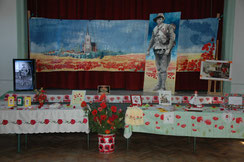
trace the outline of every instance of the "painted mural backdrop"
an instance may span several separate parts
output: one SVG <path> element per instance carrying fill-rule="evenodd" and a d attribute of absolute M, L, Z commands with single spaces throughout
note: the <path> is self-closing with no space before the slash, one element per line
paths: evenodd
<path fill-rule="evenodd" d="M 168 67 L 167 74 L 166 86 L 166 90 L 170 90 L 173 94 L 175 90 L 175 88 L 176 70 L 177 50 L 178 45 L 179 29 L 181 13 L 179 12 L 174 12 L 170 13 L 164 13 L 164 17 L 165 17 L 164 23 L 169 24 L 174 24 L 175 26 L 175 32 L 176 36 L 175 41 L 175 45 L 172 50 L 171 53 L 171 59 L 170 63 Z M 155 59 L 153 50 L 151 47 L 150 54 L 150 55 L 146 57 L 146 66 L 144 80 L 144 91 L 151 92 L 152 92 L 154 87 L 157 83 L 157 79 L 158 79 L 157 75 L 157 71 L 155 63 Z M 148 49 L 149 42 L 152 36 L 152 32 L 154 28 L 157 24 L 152 20 L 156 17 L 157 17 L 157 14 L 150 14 L 149 27 L 148 32 L 147 47 Z"/>
<path fill-rule="evenodd" d="M 35 59 L 37 63 L 36 67 L 38 72 L 63 71 L 133 71 L 144 72 L 145 68 L 145 54 L 146 42 L 148 27 L 148 21 L 144 20 L 115 20 L 111 21 L 105 20 L 64 20 L 56 19 L 36 18 L 32 18 L 29 20 L 30 40 L 30 58 Z"/>
<path fill-rule="evenodd" d="M 177 63 L 177 72 L 186 72 L 195 71 L 199 72 L 200 71 L 201 63 L 202 60 L 210 60 L 215 58 L 216 46 L 216 42 L 218 30 L 219 19 L 217 18 L 209 18 L 205 19 L 185 20 L 180 20 L 179 39 Z"/>

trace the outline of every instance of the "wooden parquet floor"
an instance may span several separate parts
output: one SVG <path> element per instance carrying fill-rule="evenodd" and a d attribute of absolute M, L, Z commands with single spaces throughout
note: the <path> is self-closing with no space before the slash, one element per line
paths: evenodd
<path fill-rule="evenodd" d="M 116 135 L 116 151 L 111 154 L 99 154 L 97 146 L 97 134 L 90 134 L 90 149 L 87 148 L 87 136 L 83 133 L 72 133 L 34 134 L 28 135 L 28 145 L 25 149 L 24 140 L 24 136 L 22 136 L 22 144 L 21 153 L 17 153 L 17 135 L 0 135 L 0 162 L 9 162 L 13 161 L 20 162 L 86 162 L 138 162 L 136 161 L 145 162 L 152 162 L 156 161 L 163 162 L 216 162 L 227 162 L 231 161 L 236 162 L 244 162 L 244 144 L 240 143 L 244 140 L 232 139 L 221 139 L 197 138 L 196 153 L 193 152 L 193 138 L 172 136 L 155 135 L 151 134 L 137 133 L 133 133 L 133 134 L 129 141 L 129 148 L 127 151 L 127 142 L 123 135 L 122 131 Z"/>

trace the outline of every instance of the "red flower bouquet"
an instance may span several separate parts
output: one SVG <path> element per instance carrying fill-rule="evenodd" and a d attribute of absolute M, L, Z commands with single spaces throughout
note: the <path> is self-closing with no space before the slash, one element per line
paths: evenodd
<path fill-rule="evenodd" d="M 93 104 L 89 107 L 88 105 L 89 125 L 90 129 L 92 132 L 96 132 L 100 134 L 111 134 L 116 133 L 117 130 L 124 127 L 124 116 L 121 109 L 119 109 L 115 106 L 111 106 L 107 103 L 106 102 L 106 95 L 104 94 L 102 94 L 99 100 L 100 102 L 96 104 Z M 84 103 L 80 105 L 83 107 L 86 106 Z"/>
<path fill-rule="evenodd" d="M 34 97 L 35 101 L 39 102 L 39 108 L 41 108 L 46 100 L 47 98 L 46 91 L 42 90 L 44 89 L 42 87 L 38 92 L 37 88 L 35 91 L 36 93 Z"/>

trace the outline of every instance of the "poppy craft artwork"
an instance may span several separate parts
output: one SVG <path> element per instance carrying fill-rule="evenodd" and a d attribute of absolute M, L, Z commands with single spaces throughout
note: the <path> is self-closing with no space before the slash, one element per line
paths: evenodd
<path fill-rule="evenodd" d="M 98 133 L 99 141 L 99 145 L 98 145 L 100 153 L 111 153 L 114 151 L 115 135 L 115 134 L 118 130 L 119 129 L 124 127 L 124 114 L 123 114 L 121 109 L 119 109 L 115 106 L 111 106 L 107 103 L 106 102 L 106 95 L 102 94 L 99 99 L 100 103 L 95 103 L 88 105 L 83 101 L 81 104 L 81 107 L 86 108 L 87 112 L 88 112 L 89 122 L 89 127 L 91 131 L 91 132 L 95 132 Z"/>
<path fill-rule="evenodd" d="M 39 102 L 39 104 L 38 108 L 41 108 L 44 104 L 47 98 L 46 91 L 45 92 L 42 86 L 40 90 L 35 89 L 36 94 L 34 96 L 34 101 Z"/>

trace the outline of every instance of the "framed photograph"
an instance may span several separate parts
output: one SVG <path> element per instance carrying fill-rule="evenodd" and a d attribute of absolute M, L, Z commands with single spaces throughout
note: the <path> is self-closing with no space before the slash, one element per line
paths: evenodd
<path fill-rule="evenodd" d="M 98 94 L 109 94 L 110 92 L 110 86 L 108 85 L 98 85 L 97 92 L 98 90 Z"/>
<path fill-rule="evenodd" d="M 8 107 L 12 107 L 15 106 L 15 99 L 12 95 L 11 97 L 8 97 Z"/>
<path fill-rule="evenodd" d="M 73 90 L 72 92 L 71 105 L 76 106 L 80 106 L 83 100 L 84 102 L 85 99 L 86 91 L 78 90 Z"/>
<path fill-rule="evenodd" d="M 142 104 L 142 102 L 141 95 L 130 95 L 131 99 L 131 104 L 135 106 L 138 105 L 136 106 L 141 106 Z"/>
<path fill-rule="evenodd" d="M 241 109 L 239 108 L 243 109 L 244 107 L 244 94 L 237 94 L 225 93 L 224 96 L 223 102 L 222 106 L 225 108 L 236 109 Z"/>
<path fill-rule="evenodd" d="M 35 88 L 35 60 L 33 59 L 13 59 L 13 71 L 14 91 L 33 91 Z"/>
<path fill-rule="evenodd" d="M 200 79 L 212 80 L 227 81 L 231 81 L 232 79 L 231 77 L 232 63 L 231 61 L 213 60 L 206 60 L 201 62 Z"/>
<path fill-rule="evenodd" d="M 27 96 L 23 99 L 25 100 L 24 105 L 24 107 L 30 107 L 31 105 L 31 97 Z"/>
<path fill-rule="evenodd" d="M 159 91 L 159 104 L 162 105 L 172 105 L 171 96 L 171 91 Z"/>
<path fill-rule="evenodd" d="M 17 106 L 23 106 L 24 104 L 24 98 L 20 96 L 21 97 L 17 97 Z"/>

